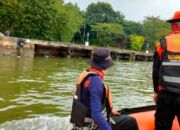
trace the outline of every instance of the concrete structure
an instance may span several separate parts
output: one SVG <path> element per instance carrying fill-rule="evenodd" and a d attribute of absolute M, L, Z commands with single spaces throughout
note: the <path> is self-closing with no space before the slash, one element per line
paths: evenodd
<path fill-rule="evenodd" d="M 4 36 L 1 36 L 0 39 L 0 56 L 18 56 L 18 55 L 22 57 L 34 57 L 34 45 L 30 43 L 24 43 L 26 44 L 22 45 L 24 46 L 19 48 L 17 43 L 19 39 L 17 38 L 8 37 Z"/>
<path fill-rule="evenodd" d="M 45 56 L 63 57 L 79 57 L 90 58 L 91 56 L 91 51 L 96 47 L 94 46 L 88 46 L 76 44 L 67 43 L 57 42 L 44 41 L 40 40 L 36 40 L 22 39 L 26 44 L 22 47 L 24 48 L 18 48 L 18 44 L 17 43 L 20 38 L 5 37 L 1 37 L 0 42 L 0 56 L 17 56 L 19 55 L 25 57 L 41 56 Z M 129 50 L 124 50 L 116 48 L 111 48 L 111 55 L 113 59 L 122 60 L 126 60 L 145 61 L 151 61 L 152 59 L 152 55 L 150 54 L 142 53 Z"/>

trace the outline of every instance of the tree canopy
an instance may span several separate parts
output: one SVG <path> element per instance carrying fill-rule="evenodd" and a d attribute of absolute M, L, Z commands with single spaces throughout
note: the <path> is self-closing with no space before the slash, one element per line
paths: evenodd
<path fill-rule="evenodd" d="M 170 33 L 170 29 L 168 23 L 158 17 L 149 16 L 145 17 L 144 21 L 140 22 L 131 21 L 126 19 L 123 13 L 119 11 L 115 11 L 109 3 L 103 2 L 91 3 L 85 11 L 81 11 L 78 6 L 71 3 L 66 4 L 61 0 L 2 0 L 0 3 L 0 32 L 10 31 L 12 36 L 28 38 L 55 41 L 65 41 L 69 42 L 73 41 L 84 44 L 85 39 L 89 39 L 90 45 L 109 46 L 113 46 L 118 43 L 118 46 L 136 50 L 146 49 L 146 45 L 153 49 L 156 42 L 163 37 Z"/>
<path fill-rule="evenodd" d="M 154 48 L 154 46 L 158 40 L 161 40 L 159 39 L 163 38 L 170 33 L 170 29 L 168 23 L 166 23 L 166 22 L 162 20 L 158 17 L 149 16 L 148 18 L 147 16 L 143 22 L 143 30 L 144 28 L 143 35 L 144 35 L 146 44 L 149 44 L 150 46 L 150 48 Z"/>
<path fill-rule="evenodd" d="M 10 31 L 12 36 L 31 38 L 50 40 L 71 41 L 74 34 L 74 33 L 78 31 L 83 21 L 83 17 L 81 15 L 80 10 L 78 7 L 71 4 L 64 4 L 62 0 L 2 0 L 4 1 L 0 1 L 0 30 L 5 31 L 5 30 L 9 30 Z"/>
<path fill-rule="evenodd" d="M 158 17 L 149 16 L 145 17 L 145 20 L 140 23 L 141 22 L 129 21 L 131 20 L 126 20 L 124 15 L 120 12 L 116 11 L 114 11 L 112 7 L 109 3 L 99 2 L 97 3 L 93 3 L 88 6 L 86 11 L 85 12 L 85 24 L 89 26 L 89 28 L 86 28 L 84 32 L 86 32 L 84 33 L 90 32 L 90 40 L 92 44 L 100 44 L 106 46 L 107 45 L 114 46 L 114 42 L 120 41 L 120 44 L 125 43 L 127 44 L 123 47 L 136 49 L 134 46 L 134 41 L 136 41 L 141 38 L 142 44 L 141 49 L 146 49 L 146 46 L 150 47 L 150 49 L 153 49 L 157 41 L 168 34 L 169 34 L 170 30 L 168 23 Z M 117 24 L 117 25 L 113 27 L 117 29 L 114 32 L 112 24 Z M 131 45 L 129 47 L 129 40 L 132 45 L 133 43 L 132 47 Z M 109 32 L 109 34 L 105 33 Z"/>
<path fill-rule="evenodd" d="M 96 23 L 98 24 L 91 25 L 91 31 L 97 32 L 96 33 L 96 39 L 98 39 L 94 41 L 96 41 L 96 44 L 104 46 L 112 46 L 112 42 L 113 44 L 115 40 L 124 35 L 123 27 L 122 26 L 118 24 L 108 23 Z"/>
<path fill-rule="evenodd" d="M 99 2 L 95 4 L 93 3 L 88 6 L 86 11 L 85 14 L 86 22 L 87 24 L 102 23 L 121 23 L 124 18 L 124 15 L 119 12 L 114 11 L 111 5 L 107 3 L 101 2 Z"/>
<path fill-rule="evenodd" d="M 138 51 L 141 51 L 142 47 L 144 43 L 144 37 L 142 36 L 134 35 L 130 35 L 131 49 Z"/>

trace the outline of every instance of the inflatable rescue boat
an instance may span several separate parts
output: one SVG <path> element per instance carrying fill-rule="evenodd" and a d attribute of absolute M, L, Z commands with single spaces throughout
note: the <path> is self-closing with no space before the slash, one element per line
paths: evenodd
<path fill-rule="evenodd" d="M 146 106 L 134 108 L 127 108 L 123 109 L 120 111 L 122 115 L 123 114 L 128 114 L 133 117 L 136 118 L 139 128 L 139 130 L 154 130 L 154 115 L 156 107 L 155 105 L 150 105 L 152 106 Z M 173 125 L 172 130 L 180 130 L 180 127 L 178 122 L 177 117 L 176 117 L 173 122 Z"/>

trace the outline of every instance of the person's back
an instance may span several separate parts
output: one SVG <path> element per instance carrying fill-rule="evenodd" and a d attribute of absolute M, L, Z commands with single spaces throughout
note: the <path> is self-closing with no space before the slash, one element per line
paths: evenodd
<path fill-rule="evenodd" d="M 93 67 L 91 67 L 89 71 L 96 73 L 98 75 L 93 76 L 89 76 L 87 80 L 85 82 L 83 86 L 82 93 L 82 99 L 81 99 L 83 104 L 85 104 L 88 108 L 90 112 L 90 116 L 96 123 L 100 129 L 105 130 L 111 129 L 107 121 L 103 115 L 102 112 L 103 108 L 105 108 L 105 101 L 106 99 L 103 100 L 104 96 L 105 98 L 104 91 L 105 87 L 102 80 L 105 77 L 100 77 L 99 75 L 100 71 L 99 71 Z M 96 71 L 96 72 L 94 71 L 95 69 Z M 109 109 L 108 107 L 107 109 Z"/>
<path fill-rule="evenodd" d="M 178 115 L 178 119 L 180 123 L 180 70 L 180 11 L 177 11 L 174 15 L 173 19 L 167 21 L 171 24 L 172 33 L 168 36 L 167 36 L 163 39 L 161 39 L 159 44 L 157 46 L 154 54 L 153 65 L 153 80 L 154 92 L 155 92 L 154 96 L 154 100 L 157 105 L 157 109 L 155 115 L 155 130 L 171 130 L 173 118 L 174 119 L 176 114 L 177 117 Z"/>
<path fill-rule="evenodd" d="M 86 106 L 89 111 L 87 116 L 91 118 L 92 118 L 96 125 L 100 130 L 120 130 L 118 129 L 127 130 L 138 130 L 138 128 L 136 120 L 132 117 L 130 117 L 126 115 L 121 115 L 114 109 L 113 108 L 112 103 L 112 99 L 110 90 L 103 82 L 103 80 L 105 76 L 104 70 L 105 70 L 110 67 L 114 64 L 110 56 L 110 52 L 109 49 L 103 48 L 98 48 L 94 50 L 91 60 L 89 62 L 91 66 L 89 70 L 90 74 L 91 72 L 92 74 L 84 78 L 83 82 L 81 82 L 81 92 L 80 101 Z M 107 114 L 107 119 L 104 117 L 102 111 L 105 107 L 106 108 Z M 108 122 L 109 118 L 113 123 L 111 126 Z M 70 114 L 73 115 L 73 114 L 74 113 Z"/>

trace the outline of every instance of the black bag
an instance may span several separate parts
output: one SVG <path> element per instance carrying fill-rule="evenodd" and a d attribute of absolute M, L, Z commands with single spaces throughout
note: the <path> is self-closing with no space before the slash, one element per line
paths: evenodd
<path fill-rule="evenodd" d="M 85 76 L 81 83 L 76 85 L 76 89 L 73 99 L 72 109 L 71 113 L 70 122 L 74 124 L 79 127 L 87 126 L 90 123 L 85 122 L 85 117 L 88 117 L 90 114 L 88 107 L 84 105 L 81 101 L 81 93 L 83 88 L 84 87 L 80 85 L 83 84 L 86 79 L 91 75 L 92 76 L 96 75 L 98 74 L 90 73 L 87 76 L 86 74 L 86 78 Z"/>
<path fill-rule="evenodd" d="M 88 108 L 77 99 L 73 98 L 73 101 L 71 115 L 70 122 L 73 123 L 78 126 L 81 127 L 85 126 L 86 124 L 84 121 L 86 116 L 88 115 Z"/>

